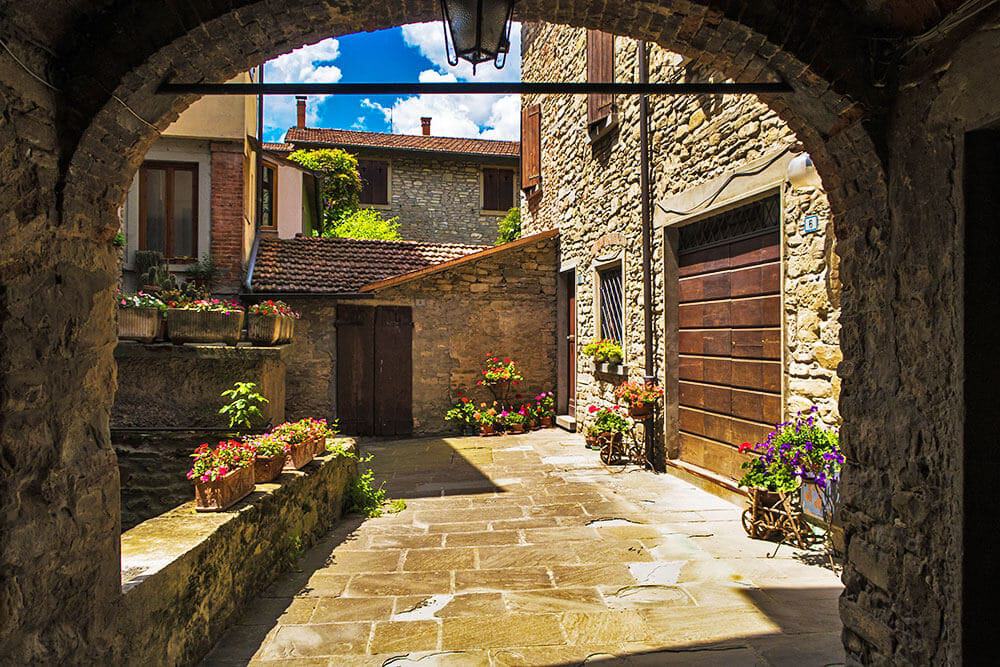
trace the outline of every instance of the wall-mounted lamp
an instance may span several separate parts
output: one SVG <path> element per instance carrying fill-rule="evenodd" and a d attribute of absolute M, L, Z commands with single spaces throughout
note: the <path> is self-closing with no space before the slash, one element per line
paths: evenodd
<path fill-rule="evenodd" d="M 446 55 L 450 64 L 456 66 L 460 58 L 472 63 L 474 72 L 477 65 L 492 60 L 497 69 L 501 69 L 505 64 L 510 45 L 509 39 L 512 22 L 513 7 L 516 0 L 441 0 L 441 5 L 445 31 L 445 45 Z"/>
<path fill-rule="evenodd" d="M 822 189 L 822 182 L 809 153 L 801 153 L 788 162 L 787 175 L 788 180 L 795 189 L 808 187 Z"/>

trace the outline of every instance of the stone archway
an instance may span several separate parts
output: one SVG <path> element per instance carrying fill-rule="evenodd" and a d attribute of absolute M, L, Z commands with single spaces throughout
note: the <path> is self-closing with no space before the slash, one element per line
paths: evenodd
<path fill-rule="evenodd" d="M 220 4 L 206 0 L 185 3 L 183 10 L 165 6 L 136 9 L 134 3 L 105 2 L 97 16 L 84 20 L 51 59 L 64 72 L 55 92 L 26 79 L 24 90 L 5 94 L 12 119 L 0 132 L 23 162 L 1 194 L 3 228 L 16 251 L 3 253 L 4 283 L 0 296 L 0 327 L 4 356 L 4 437 L 19 440 L 4 469 L 19 481 L 6 497 L 4 568 L 11 572 L 3 592 L 5 623 L 2 639 L 20 659 L 60 660 L 114 654 L 114 602 L 118 594 L 118 482 L 108 435 L 108 415 L 114 391 L 112 291 L 118 262 L 110 240 L 118 226 L 117 213 L 130 177 L 153 140 L 194 99 L 156 96 L 154 90 L 163 79 L 219 81 L 277 54 L 327 36 L 437 19 L 437 2 L 332 2 L 301 0 L 284 4 L 245 1 Z M 862 50 L 853 27 L 830 1 L 789 12 L 780 3 L 736 2 L 719 9 L 710 1 L 526 0 L 518 5 L 518 17 L 600 29 L 658 43 L 739 81 L 777 73 L 794 85 L 793 95 L 767 101 L 800 138 L 815 159 L 828 189 L 842 259 L 844 384 L 841 401 L 846 447 L 851 458 L 864 459 L 868 442 L 877 442 L 878 424 L 867 419 L 860 388 L 871 388 L 875 380 L 864 364 L 873 344 L 861 324 L 881 276 L 872 264 L 886 251 L 877 231 L 887 217 L 885 180 L 875 143 L 862 124 L 863 106 L 877 104 L 860 75 Z M 845 503 L 850 509 L 853 495 L 874 492 L 847 484 Z M 25 266 L 14 264 L 17 250 Z"/>

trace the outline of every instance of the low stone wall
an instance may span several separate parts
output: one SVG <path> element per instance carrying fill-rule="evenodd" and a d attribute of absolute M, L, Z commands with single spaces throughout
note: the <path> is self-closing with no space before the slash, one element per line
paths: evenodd
<path fill-rule="evenodd" d="M 164 427 L 205 428 L 227 427 L 227 421 L 217 413 L 224 401 L 219 395 L 238 381 L 254 381 L 269 402 L 265 409 L 266 416 L 275 423 L 284 422 L 286 358 L 288 346 L 264 347 L 190 344 L 182 345 L 120 342 L 114 351 L 117 364 L 118 387 L 112 412 L 112 426 L 149 428 Z"/>
<path fill-rule="evenodd" d="M 355 460 L 331 455 L 316 460 L 300 471 L 285 471 L 275 483 L 257 485 L 253 494 L 226 513 L 197 514 L 191 502 L 141 524 L 121 535 L 122 595 L 118 608 L 118 626 L 115 664 L 144 665 L 183 665 L 195 663 L 208 651 L 240 609 L 283 571 L 300 547 L 307 547 L 333 526 L 341 517 L 347 485 L 356 468 Z"/>

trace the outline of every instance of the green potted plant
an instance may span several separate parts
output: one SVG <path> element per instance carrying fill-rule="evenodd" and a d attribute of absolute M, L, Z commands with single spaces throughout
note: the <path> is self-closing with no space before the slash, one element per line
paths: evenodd
<path fill-rule="evenodd" d="M 553 392 L 547 391 L 538 394 L 535 398 L 536 407 L 535 411 L 539 418 L 541 428 L 553 428 L 555 415 L 555 400 Z"/>
<path fill-rule="evenodd" d="M 267 300 L 250 306 L 248 310 L 248 338 L 257 345 L 275 345 L 289 342 L 293 339 L 295 323 L 301 316 L 283 301 Z"/>
<path fill-rule="evenodd" d="M 478 432 L 479 427 L 475 417 L 476 409 L 474 402 L 460 391 L 456 391 L 457 400 L 449 410 L 445 414 L 446 421 L 452 422 L 457 425 L 463 435 L 472 435 Z"/>
<path fill-rule="evenodd" d="M 290 450 L 290 445 L 272 433 L 247 437 L 244 442 L 255 449 L 254 471 L 255 483 L 264 483 L 271 482 L 281 474 Z"/>
<path fill-rule="evenodd" d="M 623 451 L 622 444 L 624 434 L 629 432 L 634 428 L 634 423 L 620 406 L 600 407 L 592 404 L 588 409 L 589 414 L 592 415 L 592 425 L 597 434 L 598 442 L 601 448 L 601 458 L 604 463 L 609 464 L 619 459 Z"/>
<path fill-rule="evenodd" d="M 277 426 L 270 433 L 290 446 L 286 467 L 294 469 L 300 469 L 317 457 L 326 453 L 327 440 L 336 436 L 337 431 L 329 426 L 325 420 L 307 418 L 294 422 L 286 422 Z"/>
<path fill-rule="evenodd" d="M 508 405 L 508 399 L 511 387 L 522 381 L 523 377 L 514 361 L 509 357 L 501 357 L 493 355 L 488 355 L 485 360 L 480 378 L 476 384 L 488 388 L 494 396 L 495 401 L 502 405 Z"/>
<path fill-rule="evenodd" d="M 213 450 L 207 443 L 202 443 L 192 455 L 194 462 L 186 477 L 194 482 L 196 511 L 203 512 L 213 512 L 225 510 L 249 494 L 254 488 L 254 468 L 255 452 L 252 446 L 233 440 L 220 442 Z"/>
<path fill-rule="evenodd" d="M 122 340 L 133 340 L 145 343 L 152 343 L 159 334 L 162 315 L 166 308 L 165 304 L 158 298 L 140 291 L 135 294 L 125 294 L 118 291 L 116 298 L 118 307 L 117 312 L 117 320 L 118 338 Z"/>
<path fill-rule="evenodd" d="M 243 307 L 235 301 L 225 301 L 218 299 L 196 299 L 191 301 L 169 302 L 166 314 L 168 335 L 174 344 L 193 343 L 224 343 L 235 346 L 241 337 L 244 315 Z"/>
<path fill-rule="evenodd" d="M 480 436 L 491 436 L 495 434 L 497 426 L 500 425 L 498 412 L 496 408 L 496 403 L 491 406 L 487 407 L 486 403 L 482 403 L 479 409 L 474 413 L 474 417 L 479 427 Z"/>
<path fill-rule="evenodd" d="M 661 387 L 654 384 L 648 384 L 644 382 L 624 382 L 615 389 L 615 395 L 618 400 L 628 406 L 629 417 L 640 419 L 651 416 L 656 408 L 662 400 L 664 393 Z"/>
<path fill-rule="evenodd" d="M 595 369 L 601 372 L 618 372 L 623 359 L 623 350 L 620 343 L 611 339 L 595 339 L 585 345 L 582 349 L 583 354 L 592 358 L 595 365 Z"/>
<path fill-rule="evenodd" d="M 526 429 L 527 421 L 523 406 L 518 411 L 513 411 L 503 410 L 500 414 L 500 419 L 502 424 L 510 433 L 517 434 L 524 433 Z"/>

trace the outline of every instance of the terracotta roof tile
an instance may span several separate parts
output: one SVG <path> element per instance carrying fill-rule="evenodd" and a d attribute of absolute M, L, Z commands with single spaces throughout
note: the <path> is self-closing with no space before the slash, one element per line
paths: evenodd
<path fill-rule="evenodd" d="M 287 143 L 278 143 L 265 142 L 261 145 L 265 151 L 274 153 L 286 156 L 295 150 L 291 144 Z"/>
<path fill-rule="evenodd" d="M 509 141 L 382 133 L 323 128 L 302 128 L 292 127 L 286 133 L 285 142 L 292 144 L 301 143 L 313 145 L 326 145 L 339 147 L 372 148 L 427 151 L 444 153 L 478 155 L 511 158 L 519 158 L 520 144 L 516 141 Z"/>
<path fill-rule="evenodd" d="M 369 283 L 418 270 L 486 249 L 489 246 L 421 242 L 361 240 L 334 238 L 300 237 L 289 239 L 279 239 L 275 237 L 261 237 L 252 278 L 252 289 L 257 292 L 332 293 L 354 293 Z"/>

